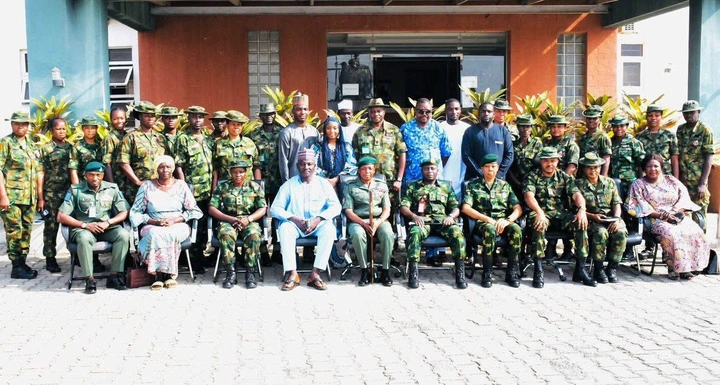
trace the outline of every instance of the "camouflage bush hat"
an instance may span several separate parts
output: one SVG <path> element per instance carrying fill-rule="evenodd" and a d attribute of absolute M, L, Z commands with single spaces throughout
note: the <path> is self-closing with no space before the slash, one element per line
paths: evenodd
<path fill-rule="evenodd" d="M 692 100 L 688 100 L 687 102 L 683 103 L 681 112 L 685 112 L 700 111 L 704 108 L 700 106 L 700 105 L 698 101 Z"/>
<path fill-rule="evenodd" d="M 542 159 L 552 159 L 554 158 L 559 159 L 562 157 L 558 154 L 557 150 L 553 147 L 543 147 L 540 153 L 539 158 Z"/>
<path fill-rule="evenodd" d="M 498 159 L 498 156 L 494 154 L 487 154 L 481 159 L 480 164 L 481 167 L 487 165 L 485 164 L 493 163 L 497 163 Z"/>
<path fill-rule="evenodd" d="M 493 104 L 494 108 L 494 109 L 501 110 L 511 111 L 513 109 L 512 108 L 507 100 L 503 99 L 496 99 Z"/>
<path fill-rule="evenodd" d="M 231 170 L 235 168 L 243 168 L 247 169 L 251 167 L 251 164 L 244 160 L 242 160 L 238 159 L 237 161 L 233 163 L 230 167 Z"/>
<path fill-rule="evenodd" d="M 100 125 L 99 121 L 93 116 L 85 116 L 80 120 L 79 125 L 82 126 L 94 126 L 96 127 Z"/>
<path fill-rule="evenodd" d="M 603 158 L 599 157 L 597 153 L 593 152 L 587 152 L 579 161 L 579 163 L 584 166 L 600 166 L 604 164 L 605 164 L 605 160 Z"/>
<path fill-rule="evenodd" d="M 620 114 L 616 115 L 607 122 L 613 126 L 628 125 L 629 121 L 626 116 Z"/>
<path fill-rule="evenodd" d="M 225 120 L 226 118 L 226 114 L 228 114 L 224 111 L 216 111 L 210 118 L 211 120 L 216 119 L 220 119 Z"/>
<path fill-rule="evenodd" d="M 369 101 L 367 108 L 369 109 L 375 107 L 389 108 L 389 105 L 385 104 L 382 98 L 374 98 Z"/>
<path fill-rule="evenodd" d="M 553 115 L 548 118 L 546 124 L 550 125 L 551 124 L 560 124 L 567 125 L 568 123 L 565 116 L 563 115 Z"/>
<path fill-rule="evenodd" d="M 93 161 L 88 163 L 85 167 L 84 172 L 98 172 L 103 173 L 105 170 L 105 166 L 101 163 L 97 161 Z"/>
<path fill-rule="evenodd" d="M 141 101 L 137 105 L 133 107 L 133 113 L 137 113 L 138 114 L 143 113 L 147 113 L 156 114 L 157 112 L 157 107 L 153 104 L 147 101 Z"/>
<path fill-rule="evenodd" d="M 191 106 L 185 109 L 185 113 L 189 115 L 192 114 L 206 115 L 210 114 L 206 111 L 204 107 L 198 106 Z"/>
<path fill-rule="evenodd" d="M 584 117 L 592 118 L 596 118 L 601 117 L 604 111 L 603 110 L 600 106 L 594 105 L 592 105 L 588 107 L 582 113 Z"/>
<path fill-rule="evenodd" d="M 531 126 L 536 124 L 536 121 L 531 114 L 523 114 L 516 117 L 515 124 L 518 126 Z"/>
<path fill-rule="evenodd" d="M 265 104 L 261 104 L 259 114 L 273 114 L 277 112 L 277 111 L 276 107 L 274 103 L 269 103 Z"/>
<path fill-rule="evenodd" d="M 242 123 L 245 123 L 249 121 L 248 117 L 246 116 L 241 112 L 233 110 L 229 110 L 226 114 L 226 120 L 231 121 Z"/>
<path fill-rule="evenodd" d="M 360 159 L 357 163 L 357 167 L 359 168 L 366 165 L 376 165 L 378 161 L 377 160 L 376 158 L 368 156 L 365 156 Z"/>
<path fill-rule="evenodd" d="M 647 106 L 646 113 L 657 112 L 663 113 L 664 112 L 664 108 L 661 107 L 661 106 L 653 104 L 651 104 Z"/>
<path fill-rule="evenodd" d="M 14 111 L 9 119 L 5 119 L 5 121 L 24 123 L 31 123 L 32 121 L 29 115 L 29 113 L 22 111 Z"/>
<path fill-rule="evenodd" d="M 181 115 L 177 107 L 166 106 L 161 109 L 159 115 L 162 116 L 179 116 Z"/>

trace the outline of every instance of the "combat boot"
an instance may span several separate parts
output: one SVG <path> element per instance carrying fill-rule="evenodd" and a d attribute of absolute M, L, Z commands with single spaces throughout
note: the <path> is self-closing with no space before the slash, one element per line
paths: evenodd
<path fill-rule="evenodd" d="M 455 271 L 456 287 L 459 289 L 466 289 L 468 285 L 467 284 L 465 274 L 465 262 L 458 257 L 456 257 L 455 262 Z"/>
<path fill-rule="evenodd" d="M 613 261 L 609 261 L 607 267 L 605 271 L 609 283 L 617 283 L 618 279 L 616 273 L 617 265 L 618 267 L 618 262 Z"/>
<path fill-rule="evenodd" d="M 484 288 L 490 288 L 492 285 L 492 275 L 493 259 L 492 255 L 488 256 L 483 256 L 483 272 L 481 282 L 481 286 Z"/>
<path fill-rule="evenodd" d="M 37 277 L 37 270 L 33 270 L 28 266 L 21 260 L 13 260 L 12 263 L 11 278 L 16 279 L 33 279 Z"/>
<path fill-rule="evenodd" d="M 408 281 L 408 287 L 412 289 L 415 289 L 419 287 L 418 274 L 418 263 L 416 262 L 411 262 L 413 261 L 409 262 Z"/>
<path fill-rule="evenodd" d="M 520 286 L 520 282 L 518 276 L 518 263 L 508 263 L 505 278 L 505 282 L 510 286 L 514 288 L 518 288 Z"/>
<path fill-rule="evenodd" d="M 59 266 L 55 257 L 47 257 L 46 260 L 46 270 L 50 272 L 51 273 L 57 273 L 61 272 L 61 270 Z"/>
<path fill-rule="evenodd" d="M 603 284 L 608 283 L 609 280 L 604 270 L 603 261 L 599 260 L 594 260 L 593 263 L 593 278 L 597 281 L 595 282 Z"/>
<path fill-rule="evenodd" d="M 222 285 L 223 288 L 230 289 L 237 283 L 237 279 L 234 264 L 230 263 L 225 264 L 226 277 Z"/>
<path fill-rule="evenodd" d="M 534 262 L 533 285 L 533 287 L 538 288 L 543 288 L 544 286 L 543 265 L 542 267 L 543 259 L 535 257 Z"/>
<path fill-rule="evenodd" d="M 97 284 L 94 278 L 87 277 L 86 280 L 85 290 L 84 293 L 87 294 L 95 294 L 97 290 Z"/>
<path fill-rule="evenodd" d="M 370 284 L 370 276 L 369 269 L 365 268 L 361 270 L 361 274 L 360 278 L 358 282 L 358 286 L 364 287 Z"/>
<path fill-rule="evenodd" d="M 382 284 L 382 285 L 387 287 L 392 286 L 393 282 L 390 276 L 389 271 L 388 269 L 381 269 L 381 274 L 380 279 L 379 279 Z"/>
<path fill-rule="evenodd" d="M 255 268 L 247 268 L 245 274 L 245 284 L 247 289 L 253 289 L 257 287 L 257 284 L 255 276 L 256 271 Z"/>
<path fill-rule="evenodd" d="M 122 273 L 116 273 L 118 274 L 113 274 L 108 277 L 106 283 L 106 287 L 109 288 L 114 288 L 114 289 L 122 291 L 123 290 L 127 290 L 127 287 L 125 281 L 124 274 Z"/>
<path fill-rule="evenodd" d="M 584 266 L 585 258 L 576 258 L 576 262 L 572 280 L 575 282 L 581 282 L 585 285 L 594 287 L 597 286 L 597 282 L 588 275 L 587 271 Z"/>

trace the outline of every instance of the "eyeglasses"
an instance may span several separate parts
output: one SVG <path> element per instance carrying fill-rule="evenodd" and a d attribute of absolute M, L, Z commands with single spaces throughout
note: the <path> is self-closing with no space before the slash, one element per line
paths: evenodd
<path fill-rule="evenodd" d="M 417 113 L 421 115 L 424 114 L 432 114 L 432 110 L 420 109 L 419 110 L 418 108 Z"/>

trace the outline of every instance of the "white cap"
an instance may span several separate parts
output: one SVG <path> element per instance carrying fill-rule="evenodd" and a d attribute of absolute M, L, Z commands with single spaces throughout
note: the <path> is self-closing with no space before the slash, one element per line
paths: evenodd
<path fill-rule="evenodd" d="M 342 101 L 338 103 L 338 111 L 343 110 L 353 110 L 353 102 L 350 100 L 342 100 Z"/>

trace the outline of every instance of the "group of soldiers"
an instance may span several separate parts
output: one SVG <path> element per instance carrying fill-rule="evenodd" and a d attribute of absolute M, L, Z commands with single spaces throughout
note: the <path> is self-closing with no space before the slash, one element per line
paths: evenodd
<path fill-rule="evenodd" d="M 392 284 L 388 271 L 393 245 L 392 227 L 387 225 L 397 210 L 409 224 L 406 245 L 409 268 L 408 287 L 417 288 L 422 241 L 432 234 L 446 238 L 454 257 L 457 288 L 467 288 L 464 271 L 468 242 L 479 250 L 484 267 L 481 286 L 491 287 L 493 259 L 497 238 L 505 238 L 508 261 L 505 280 L 510 286 L 519 287 L 519 259 L 523 246 L 523 231 L 517 221 L 527 215 L 526 238 L 531 240 L 529 254 L 535 261 L 533 287 L 543 287 L 542 261 L 546 254 L 545 232 L 555 229 L 573 232 L 576 266 L 573 280 L 589 285 L 617 281 L 615 270 L 624 252 L 627 230 L 622 222 L 607 220 L 620 216 L 620 195 L 609 177 L 619 179 L 624 190 L 643 173 L 638 166 L 647 153 L 662 156 L 670 173 L 686 184 L 694 201 L 706 209 L 710 199 L 707 184 L 713 151 L 713 132 L 698 119 L 702 109 L 696 101 L 687 101 L 681 109 L 686 122 L 673 133 L 661 128 L 663 108 L 652 104 L 646 110 L 648 129 L 635 137 L 628 133 L 629 120 L 619 113 L 610 120 L 612 139 L 601 126 L 602 107 L 592 105 L 583 111 L 586 131 L 579 139 L 565 132 L 569 123 L 564 115 L 551 116 L 547 122 L 551 137 L 542 139 L 531 136 L 537 121 L 529 114 L 518 115 L 513 124 L 504 120 L 512 108 L 502 99 L 479 106 L 478 124 L 471 126 L 461 121 L 461 103 L 454 99 L 447 100 L 445 121 L 432 120 L 433 102 L 421 97 L 415 107 L 415 117 L 400 128 L 384 119 L 387 106 L 381 99 L 371 99 L 367 107 L 367 121 L 362 125 L 353 122 L 353 102 L 343 101 L 338 108 L 344 138 L 352 145 L 357 161 L 357 179 L 335 191 L 350 225 L 347 233 L 362 270 L 359 285 L 366 285 L 372 275 L 365 254 L 377 235 L 383 256 L 381 283 Z M 233 169 L 242 167 L 247 180 L 264 180 L 264 196 L 271 205 L 282 185 L 293 179 L 308 184 L 307 171 L 318 164 L 307 152 L 320 138 L 317 129 L 308 123 L 309 98 L 301 93 L 293 99 L 292 122 L 284 128 L 275 122 L 276 110 L 274 104 L 261 105 L 259 115 L 262 125 L 245 137 L 242 131 L 249 118 L 239 111 L 219 111 L 209 117 L 213 128 L 204 127 L 209 113 L 198 105 L 184 109 L 190 127 L 179 133 L 179 109 L 141 101 L 130 113 L 140 126 L 126 132 L 126 111 L 112 110 L 109 134 L 101 142 L 97 136 L 98 120 L 89 116 L 80 121 L 84 137 L 74 145 L 67 142 L 65 122 L 57 118 L 47 123 L 53 139 L 39 146 L 27 136 L 30 119 L 27 113 L 17 112 L 10 117 L 13 133 L 0 140 L 0 216 L 5 224 L 12 278 L 36 278 L 37 272 L 26 265 L 33 218 L 37 209 L 45 221 L 43 252 L 48 272 L 61 272 L 56 260 L 57 216 L 71 186 L 80 183 L 80 171 L 93 161 L 104 164 L 104 181 L 116 184 L 131 207 L 140 183 L 153 177 L 152 163 L 160 155 L 171 155 L 175 161 L 175 177 L 191 185 L 194 197 L 205 216 L 221 199 L 212 196 L 221 181 L 233 179 Z M 258 193 L 250 188 L 251 197 L 236 197 L 237 206 L 227 207 L 226 215 L 245 220 L 257 210 L 255 203 Z M 199 226 L 198 238 L 191 251 L 194 272 L 202 274 L 207 238 L 205 226 Z M 259 248 L 246 254 L 248 266 L 254 266 L 256 254 L 265 265 L 271 260 L 265 243 L 252 241 L 248 245 Z M 283 289 L 291 289 L 300 281 L 293 269 L 286 268 Z M 302 231 L 321 227 L 311 216 L 295 226 Z M 223 286 L 231 288 L 236 275 L 229 276 L 235 253 L 227 252 L 228 278 Z M 598 265 L 591 278 L 583 266 L 589 254 Z M 476 224 L 466 232 L 456 222 L 461 214 Z M 426 252 L 430 264 L 441 262 L 442 254 L 431 248 Z M 269 210 L 282 224 L 296 219 L 276 215 L 280 207 Z M 309 283 L 319 289 L 325 286 L 314 272 Z M 163 121 L 164 132 L 155 131 L 157 116 Z M 279 253 L 281 239 L 274 239 L 273 255 Z M 578 167 L 592 171 L 579 176 Z M 235 242 L 225 233 L 223 243 Z M 321 260 L 327 261 L 330 255 L 317 255 Z M 104 268 L 96 261 L 96 271 Z M 313 232 L 300 231 L 300 237 Z"/>

